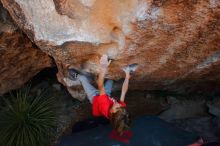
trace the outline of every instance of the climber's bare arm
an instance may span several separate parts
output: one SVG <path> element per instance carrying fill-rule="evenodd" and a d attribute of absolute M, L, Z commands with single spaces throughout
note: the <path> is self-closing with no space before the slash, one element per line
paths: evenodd
<path fill-rule="evenodd" d="M 97 83 L 100 94 L 101 95 L 105 94 L 104 83 L 105 74 L 106 74 L 109 64 L 110 66 L 111 61 L 112 60 L 108 61 L 108 57 L 107 55 L 103 55 L 100 60 L 100 69 L 99 71 Z"/>
<path fill-rule="evenodd" d="M 98 87 L 100 94 L 101 95 L 105 94 L 104 83 L 104 79 L 107 69 L 108 68 L 100 67 L 100 69 L 97 82 Z"/>
<path fill-rule="evenodd" d="M 124 102 L 126 93 L 127 93 L 128 89 L 129 81 L 130 77 L 130 73 L 129 72 L 125 72 L 126 76 L 125 74 L 125 79 L 123 84 L 121 94 L 120 101 Z"/>

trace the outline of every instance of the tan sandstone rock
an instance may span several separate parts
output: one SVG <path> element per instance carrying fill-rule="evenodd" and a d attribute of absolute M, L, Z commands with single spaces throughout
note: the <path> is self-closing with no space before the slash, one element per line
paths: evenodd
<path fill-rule="evenodd" d="M 10 17 L 6 11 L 6 9 L 5 11 L 1 5 L 0 7 L 0 62 L 0 95 L 7 92 L 7 91 L 18 88 L 43 69 L 47 67 L 51 67 L 52 65 L 52 60 L 48 55 L 44 53 L 35 46 L 27 37 L 16 25 L 14 25 Z"/>
<path fill-rule="evenodd" d="M 117 80 L 124 77 L 121 67 L 131 63 L 137 63 L 141 65 L 131 80 L 130 89 L 153 90 L 166 90 L 182 92 L 192 92 L 199 89 L 203 91 L 207 90 L 208 92 L 219 91 L 220 79 L 220 0 L 118 0 L 1 0 L 4 6 L 9 12 L 13 19 L 18 25 L 29 37 L 33 41 L 45 52 L 53 57 L 57 63 L 65 65 L 63 69 L 59 68 L 58 80 L 65 85 L 63 78 L 68 76 L 67 67 L 71 66 L 94 74 L 98 74 L 98 64 L 100 56 L 105 53 L 113 60 L 108 73 L 107 77 Z"/>

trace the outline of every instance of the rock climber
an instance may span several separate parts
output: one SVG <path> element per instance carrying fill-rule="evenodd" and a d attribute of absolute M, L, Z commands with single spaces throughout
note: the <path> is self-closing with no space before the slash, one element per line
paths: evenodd
<path fill-rule="evenodd" d="M 72 79 L 79 80 L 81 83 L 87 95 L 88 100 L 89 100 L 92 105 L 92 112 L 94 116 L 103 116 L 110 120 L 110 122 L 114 130 L 120 135 L 121 135 L 130 128 L 131 124 L 131 119 L 129 114 L 126 109 L 125 98 L 125 96 L 128 90 L 129 80 L 131 76 L 131 72 L 132 73 L 137 69 L 138 65 L 136 64 L 132 64 L 127 66 L 123 68 L 123 70 L 125 74 L 125 79 L 123 84 L 121 93 L 120 100 L 118 101 L 112 97 L 111 98 L 111 93 L 113 85 L 113 80 L 107 79 L 105 83 L 104 84 L 105 76 L 105 75 L 112 60 L 108 60 L 108 56 L 107 55 L 103 55 L 100 60 L 100 67 L 97 81 L 98 89 L 95 88 L 90 82 L 88 77 L 77 70 L 72 68 L 73 69 L 69 69 L 69 73 Z"/>

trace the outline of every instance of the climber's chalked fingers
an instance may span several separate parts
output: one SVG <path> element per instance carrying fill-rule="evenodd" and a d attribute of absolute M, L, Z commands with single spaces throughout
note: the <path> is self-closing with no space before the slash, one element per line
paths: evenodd
<path fill-rule="evenodd" d="M 130 74 L 134 73 L 137 69 L 138 68 L 138 64 L 136 63 L 131 64 L 129 66 L 130 70 Z"/>
<path fill-rule="evenodd" d="M 123 71 L 128 72 L 131 74 L 133 74 L 136 70 L 138 68 L 138 64 L 136 63 L 132 63 L 134 64 L 131 64 L 122 68 Z"/>

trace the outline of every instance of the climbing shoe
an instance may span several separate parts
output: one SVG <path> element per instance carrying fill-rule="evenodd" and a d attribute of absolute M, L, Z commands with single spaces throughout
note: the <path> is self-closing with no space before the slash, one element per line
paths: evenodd
<path fill-rule="evenodd" d="M 74 68 L 69 68 L 71 69 L 68 69 L 70 77 L 72 80 L 77 80 L 78 75 L 82 75 L 86 77 L 88 78 L 86 79 L 93 80 L 94 80 L 94 76 L 91 74 L 87 72 L 78 70 Z"/>
<path fill-rule="evenodd" d="M 70 77 L 70 79 L 75 80 L 77 80 L 77 76 L 82 73 L 79 72 L 81 71 L 76 70 L 78 69 L 71 68 L 69 69 L 68 70 Z"/>

